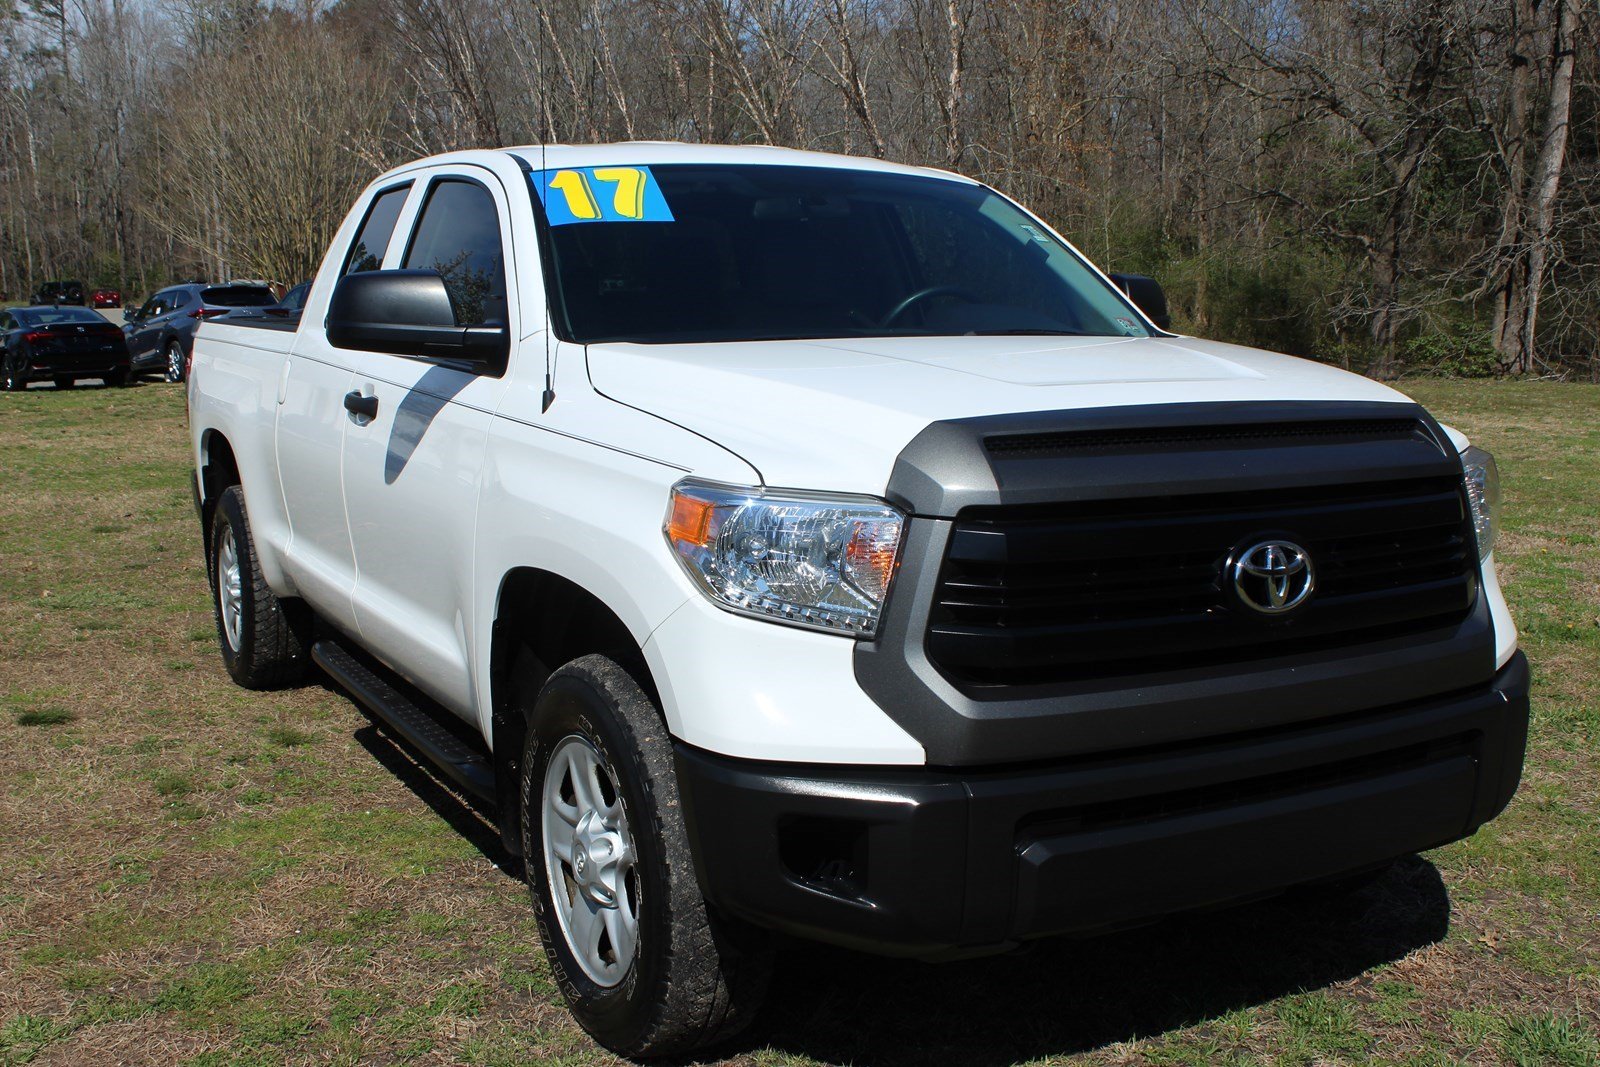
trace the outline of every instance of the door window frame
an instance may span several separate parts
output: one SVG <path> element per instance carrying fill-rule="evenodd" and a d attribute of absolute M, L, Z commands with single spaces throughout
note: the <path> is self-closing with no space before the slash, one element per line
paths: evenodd
<path fill-rule="evenodd" d="M 508 376 L 520 336 L 518 312 L 521 297 L 516 288 L 521 281 L 515 273 L 514 234 L 508 212 L 509 201 L 496 196 L 494 186 L 477 176 L 457 170 L 440 170 L 406 178 L 413 186 L 396 224 L 396 232 L 405 227 L 406 239 L 398 248 L 392 237 L 381 269 L 389 270 L 406 269 L 403 265 L 410 256 L 431 195 L 438 185 L 448 182 L 464 183 L 478 186 L 487 194 L 496 216 L 501 244 L 501 264 L 506 290 L 506 327 L 510 341 L 510 351 L 506 360 L 497 365 L 468 365 L 447 357 L 386 353 L 368 354 L 447 367 L 482 378 L 503 379 Z"/>
<path fill-rule="evenodd" d="M 398 269 L 419 269 L 405 267 L 413 252 L 420 228 L 433 194 L 442 184 L 455 183 L 474 185 L 485 192 L 495 213 L 500 235 L 501 274 L 507 288 L 507 328 L 510 329 L 512 279 L 509 253 L 509 229 L 506 216 L 495 199 L 493 190 L 483 181 L 475 177 L 454 173 L 443 173 L 429 177 L 417 203 L 416 208 L 409 220 L 410 225 L 407 239 L 397 263 Z"/>

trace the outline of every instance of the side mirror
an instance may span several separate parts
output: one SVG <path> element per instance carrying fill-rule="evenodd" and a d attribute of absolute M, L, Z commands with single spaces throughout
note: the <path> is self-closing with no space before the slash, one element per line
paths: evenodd
<path fill-rule="evenodd" d="M 472 364 L 471 370 L 499 372 L 504 366 L 510 347 L 509 328 L 504 324 L 458 326 L 452 302 L 441 274 L 431 270 L 390 270 L 353 273 L 340 279 L 331 298 L 325 326 L 329 343 L 337 348 L 381 352 L 416 358 Z"/>
<path fill-rule="evenodd" d="M 1114 273 L 1108 276 L 1156 326 L 1163 330 L 1170 330 L 1171 319 L 1167 298 L 1158 282 L 1149 275 Z"/>
<path fill-rule="evenodd" d="M 142 308 L 134 308 L 124 310 L 124 318 L 125 324 L 135 324 L 142 320 L 144 316 Z"/>

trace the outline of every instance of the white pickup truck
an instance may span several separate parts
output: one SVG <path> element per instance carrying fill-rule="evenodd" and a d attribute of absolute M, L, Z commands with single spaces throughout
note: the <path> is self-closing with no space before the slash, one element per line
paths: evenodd
<path fill-rule="evenodd" d="M 315 663 L 498 819 L 508 849 L 522 857 L 550 964 L 577 1019 L 602 1043 L 629 1056 L 683 1052 L 731 1034 L 763 994 L 778 934 L 933 960 L 1003 950 L 1038 936 L 1094 932 L 1360 872 L 1470 834 L 1504 807 L 1518 785 L 1528 722 L 1528 671 L 1492 565 L 1499 492 L 1493 461 L 1395 390 L 1326 365 L 1172 334 L 1154 282 L 1102 274 L 1045 223 L 991 188 L 954 174 L 781 149 L 641 143 L 461 152 L 385 173 L 360 196 L 320 269 L 298 322 L 208 320 L 196 341 L 189 393 L 197 485 L 224 662 L 241 686 L 291 685 Z"/>

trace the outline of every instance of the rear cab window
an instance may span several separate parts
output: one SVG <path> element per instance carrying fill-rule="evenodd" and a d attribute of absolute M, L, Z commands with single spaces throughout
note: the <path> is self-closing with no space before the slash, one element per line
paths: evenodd
<path fill-rule="evenodd" d="M 343 275 L 380 269 L 382 265 L 402 209 L 411 190 L 411 182 L 384 189 L 373 200 L 345 258 Z"/>

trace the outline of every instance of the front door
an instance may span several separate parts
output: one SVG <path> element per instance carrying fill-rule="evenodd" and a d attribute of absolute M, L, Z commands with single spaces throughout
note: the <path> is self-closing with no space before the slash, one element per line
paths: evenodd
<path fill-rule="evenodd" d="M 141 308 L 136 320 L 127 331 L 130 356 L 135 361 L 145 360 L 153 354 L 158 344 L 160 332 L 165 326 L 165 316 L 173 309 L 169 292 L 162 291 L 152 296 Z"/>

